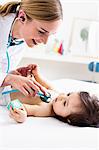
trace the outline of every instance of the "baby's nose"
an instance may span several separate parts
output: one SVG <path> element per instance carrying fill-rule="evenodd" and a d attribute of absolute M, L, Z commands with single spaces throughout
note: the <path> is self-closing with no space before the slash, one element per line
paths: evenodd
<path fill-rule="evenodd" d="M 66 101 L 67 98 L 62 97 L 58 99 L 60 100 L 58 101 Z"/>

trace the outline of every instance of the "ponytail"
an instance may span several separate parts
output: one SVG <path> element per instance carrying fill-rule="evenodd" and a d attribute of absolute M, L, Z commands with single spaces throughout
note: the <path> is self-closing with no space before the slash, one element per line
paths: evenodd
<path fill-rule="evenodd" d="M 1 16 L 5 16 L 9 14 L 10 13 L 17 13 L 16 15 L 17 17 L 18 11 L 21 8 L 26 14 L 29 19 L 34 19 L 48 21 L 62 19 L 63 16 L 62 11 L 62 7 L 60 1 L 61 0 L 19 0 L 15 1 L 14 1 L 3 4 L 5 5 L 0 5 L 0 14 Z"/>
<path fill-rule="evenodd" d="M 1 16 L 5 16 L 9 14 L 10 13 L 16 13 L 17 12 L 17 8 L 20 4 L 21 2 L 14 1 L 12 2 L 8 2 L 3 5 L 0 5 L 0 14 Z"/>

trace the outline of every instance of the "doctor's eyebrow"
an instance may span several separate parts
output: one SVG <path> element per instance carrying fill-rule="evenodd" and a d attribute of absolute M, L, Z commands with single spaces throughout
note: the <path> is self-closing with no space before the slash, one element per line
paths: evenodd
<path fill-rule="evenodd" d="M 41 29 L 46 32 L 49 33 L 48 31 L 41 27 L 40 29 Z"/>

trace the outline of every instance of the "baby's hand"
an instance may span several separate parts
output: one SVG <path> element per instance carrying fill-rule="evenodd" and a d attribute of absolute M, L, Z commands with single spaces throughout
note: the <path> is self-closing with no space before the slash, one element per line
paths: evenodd
<path fill-rule="evenodd" d="M 21 123 L 25 121 L 27 117 L 27 113 L 23 105 L 22 106 L 21 108 L 14 108 L 14 111 L 11 107 L 10 110 L 10 114 L 9 114 L 11 118 L 12 118 L 17 122 Z"/>

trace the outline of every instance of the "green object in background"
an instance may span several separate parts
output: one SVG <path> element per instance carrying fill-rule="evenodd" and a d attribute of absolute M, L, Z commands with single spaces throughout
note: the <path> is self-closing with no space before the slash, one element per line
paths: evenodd
<path fill-rule="evenodd" d="M 88 33 L 89 35 L 88 30 L 87 28 L 83 28 L 80 33 L 80 36 L 83 41 L 87 41 L 88 39 Z"/>
<path fill-rule="evenodd" d="M 14 108 L 21 108 L 22 107 L 22 103 L 17 99 L 16 99 L 12 101 L 7 105 L 7 107 L 9 111 L 11 106 L 14 111 Z"/>

